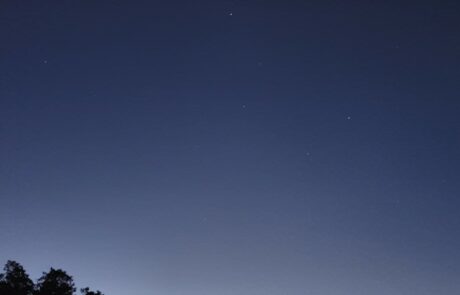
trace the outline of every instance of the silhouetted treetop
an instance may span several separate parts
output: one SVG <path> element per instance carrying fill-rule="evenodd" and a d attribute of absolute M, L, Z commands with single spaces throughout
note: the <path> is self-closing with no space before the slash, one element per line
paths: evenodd
<path fill-rule="evenodd" d="M 33 293 L 34 287 L 33 281 L 31 280 L 26 272 L 22 266 L 18 262 L 8 260 L 4 268 L 5 273 L 0 274 L 0 294 L 11 295 L 30 295 Z"/>
<path fill-rule="evenodd" d="M 85 288 L 83 288 L 80 290 L 83 295 L 105 295 L 99 291 L 92 291 L 87 287 Z"/>
<path fill-rule="evenodd" d="M 60 269 L 54 269 L 52 267 L 48 273 L 43 273 L 42 277 L 40 277 L 37 283 L 36 288 L 36 295 L 73 295 L 76 289 L 74 285 L 73 278 L 64 271 Z"/>
<path fill-rule="evenodd" d="M 0 273 L 0 295 L 75 295 L 76 289 L 72 277 L 62 270 L 51 268 L 48 273 L 44 272 L 35 285 L 21 265 L 14 261 L 8 260 L 4 267 L 4 273 Z M 80 289 L 81 295 L 105 295 L 99 291 L 92 291 L 88 287 Z"/>

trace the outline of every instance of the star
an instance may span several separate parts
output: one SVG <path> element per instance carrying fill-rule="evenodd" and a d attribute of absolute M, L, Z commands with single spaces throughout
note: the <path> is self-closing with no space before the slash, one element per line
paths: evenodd
<path fill-rule="evenodd" d="M 230 16 L 233 16 L 233 13 L 231 12 L 227 14 Z"/>
<path fill-rule="evenodd" d="M 351 120 L 351 116 L 347 116 L 347 120 Z"/>

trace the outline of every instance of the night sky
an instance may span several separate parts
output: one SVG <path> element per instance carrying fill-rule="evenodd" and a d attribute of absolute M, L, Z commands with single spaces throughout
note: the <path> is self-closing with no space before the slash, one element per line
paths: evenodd
<path fill-rule="evenodd" d="M 456 1 L 407 2 L 399 1 L 297 1 L 293 0 L 203 1 L 7 1 L 0 2 L 0 265 L 11 259 L 21 262 L 34 280 L 52 265 L 73 274 L 78 287 L 88 286 L 110 295 L 405 295 L 460 294 L 460 3 Z"/>

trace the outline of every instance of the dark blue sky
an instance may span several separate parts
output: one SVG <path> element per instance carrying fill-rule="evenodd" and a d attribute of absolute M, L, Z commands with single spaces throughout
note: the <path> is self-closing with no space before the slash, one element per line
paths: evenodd
<path fill-rule="evenodd" d="M 460 178 L 460 5 L 454 1 L 436 1 L 407 4 L 396 1 L 200 1 L 65 1 L 1 1 L 0 15 L 0 264 L 11 258 L 20 261 L 35 279 L 50 266 L 61 267 L 74 276 L 79 287 L 89 285 L 111 295 L 133 294 L 196 295 L 357 295 L 407 295 L 458 294 L 460 290 Z"/>

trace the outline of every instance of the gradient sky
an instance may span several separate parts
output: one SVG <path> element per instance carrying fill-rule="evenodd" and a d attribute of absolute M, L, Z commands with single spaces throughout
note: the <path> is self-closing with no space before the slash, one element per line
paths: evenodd
<path fill-rule="evenodd" d="M 22 263 L 34 279 L 51 266 L 62 268 L 73 275 L 79 287 L 89 286 L 110 295 L 408 295 L 459 294 L 460 290 L 460 2 L 436 1 L 405 4 L 400 1 L 178 1 L 3 1 L 0 6 L 0 264 L 11 258 Z"/>

